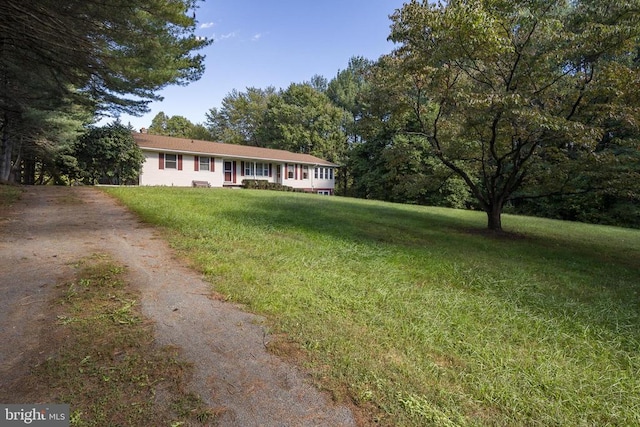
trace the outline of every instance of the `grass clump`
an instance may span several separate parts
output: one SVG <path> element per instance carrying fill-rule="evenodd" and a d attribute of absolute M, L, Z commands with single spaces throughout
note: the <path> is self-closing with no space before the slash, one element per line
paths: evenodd
<path fill-rule="evenodd" d="M 508 233 L 493 236 L 484 232 L 485 220 L 483 213 L 296 194 L 247 191 L 153 188 L 108 189 L 148 222 L 164 227 L 173 246 L 192 261 L 212 283 L 216 291 L 268 317 L 275 332 L 304 351 L 303 362 L 321 386 L 332 391 L 337 399 L 353 400 L 376 425 L 534 426 L 539 425 L 640 425 L 640 305 L 640 231 L 505 215 L 503 222 Z"/>
<path fill-rule="evenodd" d="M 94 255 L 78 263 L 77 277 L 73 281 L 60 285 L 61 295 L 55 306 L 57 325 L 52 328 L 48 348 L 56 349 L 33 372 L 22 384 L 28 391 L 25 397 L 33 401 L 50 401 L 70 404 L 71 412 L 70 426 L 94 426 L 117 425 L 135 426 L 164 425 L 202 425 L 213 420 L 212 413 L 199 398 L 186 391 L 185 384 L 191 370 L 190 366 L 180 360 L 178 348 L 160 348 L 155 345 L 151 326 L 142 315 L 137 304 L 138 295 L 129 288 L 124 280 L 125 269 L 102 255 Z"/>
<path fill-rule="evenodd" d="M 21 190 L 18 186 L 2 183 L 0 183 L 0 208 L 5 208 L 10 206 L 20 199 L 21 195 Z"/>

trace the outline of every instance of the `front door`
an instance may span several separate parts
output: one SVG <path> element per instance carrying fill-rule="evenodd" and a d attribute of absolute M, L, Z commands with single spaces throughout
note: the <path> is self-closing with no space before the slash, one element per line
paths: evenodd
<path fill-rule="evenodd" d="M 224 161 L 224 180 L 227 184 L 232 182 L 233 174 L 233 166 L 231 161 Z"/>

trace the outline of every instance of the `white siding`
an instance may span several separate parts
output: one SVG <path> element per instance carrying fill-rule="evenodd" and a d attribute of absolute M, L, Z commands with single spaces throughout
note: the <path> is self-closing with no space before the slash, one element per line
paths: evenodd
<path fill-rule="evenodd" d="M 279 182 L 287 186 L 315 192 L 319 190 L 333 190 L 335 186 L 335 179 L 331 180 L 329 174 L 317 174 L 313 165 L 307 165 L 308 171 L 306 178 L 304 176 L 304 165 L 295 164 L 293 178 L 287 178 L 287 163 L 269 162 L 258 160 L 225 159 L 221 157 L 215 157 L 214 171 L 209 170 L 199 171 L 194 171 L 195 154 L 182 154 L 182 170 L 168 168 L 160 169 L 159 164 L 159 152 L 144 151 L 145 160 L 142 166 L 142 171 L 139 181 L 140 185 L 147 186 L 168 186 L 191 187 L 194 181 L 208 181 L 212 187 L 224 187 L 224 176 L 224 161 L 235 161 L 237 165 L 235 185 L 241 185 L 243 179 L 253 179 L 266 180 L 270 182 Z M 272 176 L 255 176 L 243 175 L 242 162 L 272 163 Z M 278 181 L 277 168 L 280 164 L 282 176 Z M 331 168 L 323 167 L 326 171 Z M 331 173 L 334 178 L 335 170 Z"/>
<path fill-rule="evenodd" d="M 186 154 L 182 155 L 182 170 L 170 168 L 159 169 L 159 153 L 155 152 L 144 152 L 145 160 L 142 167 L 142 172 L 140 178 L 140 185 L 149 186 L 170 186 L 191 187 L 193 181 L 206 181 L 210 183 L 212 187 L 222 187 L 223 176 L 222 167 L 222 159 L 215 158 L 215 162 L 214 173 L 210 170 L 194 171 L 194 164 L 195 156 Z"/>

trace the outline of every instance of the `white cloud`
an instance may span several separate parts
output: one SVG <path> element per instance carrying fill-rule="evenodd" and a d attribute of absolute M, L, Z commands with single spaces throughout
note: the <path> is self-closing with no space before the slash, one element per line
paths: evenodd
<path fill-rule="evenodd" d="M 238 35 L 237 34 L 236 32 L 232 32 L 230 33 L 219 35 L 219 36 L 214 34 L 213 36 L 214 40 L 219 41 L 225 40 L 227 39 L 234 38 Z"/>
<path fill-rule="evenodd" d="M 207 23 L 203 23 L 198 27 L 201 29 L 207 29 L 212 27 L 216 24 L 213 22 L 205 22 Z"/>
<path fill-rule="evenodd" d="M 263 36 L 263 34 L 259 33 L 258 33 L 254 35 L 251 40 L 253 41 L 257 41 L 261 39 Z"/>

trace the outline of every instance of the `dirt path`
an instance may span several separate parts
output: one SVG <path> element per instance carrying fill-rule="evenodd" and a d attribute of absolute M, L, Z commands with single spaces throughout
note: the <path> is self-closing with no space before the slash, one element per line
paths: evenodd
<path fill-rule="evenodd" d="M 43 313 L 54 291 L 54 285 L 72 276 L 73 262 L 93 253 L 109 253 L 114 260 L 127 266 L 131 281 L 141 293 L 141 304 L 144 314 L 155 321 L 156 341 L 162 345 L 174 345 L 183 349 L 184 358 L 194 364 L 193 390 L 211 407 L 224 408 L 217 426 L 355 426 L 354 417 L 348 408 L 334 405 L 327 396 L 318 392 L 299 370 L 267 352 L 265 344 L 268 340 L 260 317 L 243 312 L 234 305 L 210 299 L 208 286 L 197 273 L 181 266 L 165 243 L 155 235 L 153 229 L 143 225 L 130 213 L 105 194 L 94 188 L 30 187 L 25 190 L 21 201 L 0 217 L 0 364 L 0 390 L 23 376 L 37 357 L 38 344 L 46 334 L 49 320 Z"/>

